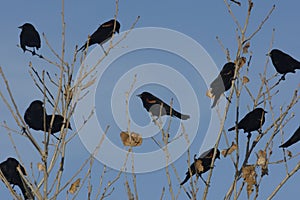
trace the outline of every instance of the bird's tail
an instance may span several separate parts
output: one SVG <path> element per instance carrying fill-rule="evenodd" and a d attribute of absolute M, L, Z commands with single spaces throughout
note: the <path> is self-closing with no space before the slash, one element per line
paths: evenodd
<path fill-rule="evenodd" d="M 83 52 L 85 49 L 87 44 L 85 43 L 84 45 L 80 47 L 77 51 L 78 52 L 82 50 Z"/>
<path fill-rule="evenodd" d="M 180 113 L 175 110 L 171 111 L 173 112 L 173 115 L 180 119 L 185 120 L 189 119 L 191 117 L 189 115 L 185 115 Z"/>
<path fill-rule="evenodd" d="M 298 61 L 296 62 L 299 62 L 295 65 L 295 69 L 300 69 L 300 62 Z"/>
<path fill-rule="evenodd" d="M 19 186 L 21 190 L 25 200 L 34 200 L 34 196 L 32 191 L 30 187 L 23 181 L 22 180 L 22 184 Z"/>
<path fill-rule="evenodd" d="M 181 185 L 185 184 L 188 180 L 189 180 L 190 176 L 188 173 L 185 178 L 180 184 Z"/>
<path fill-rule="evenodd" d="M 282 148 L 285 148 L 291 146 L 293 143 L 289 140 L 287 141 L 283 144 L 278 147 Z"/>
<path fill-rule="evenodd" d="M 235 126 L 230 128 L 229 127 L 228 131 L 233 131 L 235 128 Z"/>

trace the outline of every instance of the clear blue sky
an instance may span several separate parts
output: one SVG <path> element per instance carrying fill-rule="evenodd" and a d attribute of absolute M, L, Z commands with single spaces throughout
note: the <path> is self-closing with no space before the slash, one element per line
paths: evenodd
<path fill-rule="evenodd" d="M 135 0 L 126 2 L 120 1 L 118 19 L 121 24 L 121 31 L 127 31 L 138 16 L 142 16 L 135 27 L 161 27 L 176 30 L 192 38 L 204 47 L 220 69 L 226 61 L 226 57 L 216 39 L 217 35 L 234 58 L 237 47 L 234 22 L 230 16 L 223 1 L 191 1 L 182 3 L 171 1 L 155 1 L 143 2 Z M 56 68 L 18 48 L 20 31 L 17 27 L 26 22 L 31 22 L 36 27 L 40 34 L 45 33 L 48 40 L 54 49 L 59 52 L 61 47 L 61 1 L 42 1 L 33 0 L 29 1 L 9 1 L 3 2 L 0 11 L 1 38 L 0 57 L 0 65 L 8 79 L 18 107 L 22 115 L 29 104 L 34 99 L 41 99 L 43 95 L 36 89 L 28 72 L 30 60 L 38 71 L 46 70 L 53 74 L 58 72 Z M 275 3 L 277 7 L 263 28 L 252 40 L 250 49 L 253 53 L 252 63 L 249 72 L 250 81 L 248 86 L 256 95 L 260 82 L 259 73 L 262 73 L 270 43 L 273 28 L 275 28 L 274 46 L 289 53 L 300 61 L 300 51 L 298 40 L 300 33 L 300 29 L 297 25 L 297 21 L 300 17 L 298 10 L 300 4 L 295 1 L 255 1 L 252 15 L 249 25 L 249 33 L 252 33 Z M 206 130 L 206 116 L 210 116 L 210 100 L 204 95 L 207 89 L 203 81 L 197 79 L 189 69 L 189 64 L 175 56 L 164 52 L 148 50 L 129 54 L 114 63 L 97 90 L 96 104 L 97 108 L 97 116 L 101 121 L 102 125 L 111 125 L 109 138 L 118 146 L 122 148 L 119 138 L 119 132 L 124 127 L 116 127 L 111 114 L 102 114 L 109 112 L 111 92 L 117 78 L 123 75 L 121 73 L 132 66 L 156 62 L 174 67 L 190 78 L 194 87 L 198 88 L 197 98 L 201 99 L 200 108 L 206 107 L 203 112 L 198 133 L 191 147 L 191 155 L 198 153 Z M 89 34 L 96 30 L 100 24 L 112 18 L 115 13 L 115 1 L 96 1 L 65 1 L 66 40 L 66 61 L 71 63 L 75 45 L 82 45 Z M 165 169 L 137 175 L 138 192 L 140 199 L 159 199 L 163 187 L 166 187 L 166 199 L 170 199 Z M 233 165 L 230 158 L 223 158 L 217 161 L 213 176 L 208 199 L 222 199 L 233 179 Z M 75 172 L 83 160 L 88 157 L 89 153 L 81 142 L 78 136 L 68 146 L 65 173 L 66 180 Z M 273 105 L 277 115 L 281 106 L 287 106 L 294 90 L 299 83 L 299 73 L 286 75 L 286 81 L 282 82 L 278 88 L 280 93 L 274 98 Z M 262 182 L 259 199 L 264 199 L 270 194 L 285 175 L 284 165 L 269 165 L 269 176 L 265 177 Z M 30 175 L 30 162 L 32 162 L 36 174 L 36 163 L 41 161 L 27 139 L 23 136 L 14 134 L 14 138 L 26 168 Z M 149 123 L 149 116 L 142 107 L 140 100 L 133 96 L 130 102 L 130 108 L 135 122 L 141 125 Z M 279 192 L 275 199 L 294 198 L 298 193 L 298 186 L 300 182 L 299 174 L 295 174 Z M 4 160 L 9 156 L 17 157 L 7 135 L 7 130 L 1 127 L 0 154 L 0 161 Z M 134 95 L 146 90 L 151 91 L 166 101 L 170 101 L 172 94 L 169 90 L 153 85 L 148 85 L 135 91 Z M 2 101 L 0 101 L 0 122 L 6 121 L 10 128 L 19 131 L 20 127 L 16 124 Z M 284 129 L 286 139 L 299 127 L 299 104 L 292 109 L 295 116 Z M 124 185 L 125 174 L 114 186 L 115 190 L 109 199 L 123 199 L 126 194 Z M 93 168 L 92 181 L 96 186 L 93 190 L 95 195 L 103 165 L 96 160 Z M 174 163 L 182 180 L 187 169 L 186 160 L 186 153 Z M 274 141 L 273 154 L 270 161 L 283 159 L 283 151 L 278 149 L 281 139 L 278 134 Z M 240 102 L 240 118 L 247 114 L 247 107 L 253 107 L 245 92 Z M 245 16 L 246 5 L 243 1 L 242 7 L 231 5 L 239 20 Z M 225 124 L 225 129 L 234 125 L 235 112 L 233 105 L 229 112 L 229 116 Z M 38 52 L 50 58 L 54 58 L 42 37 L 42 47 Z M 2 182 L 0 186 L 1 199 L 10 199 L 9 193 Z M 116 176 L 117 171 L 109 170 L 104 181 L 104 185 Z M 172 173 L 173 188 L 176 194 L 179 189 L 179 183 Z M 87 195 L 86 184 L 76 199 L 85 199 Z M 298 157 L 287 164 L 291 170 L 299 160 Z M 40 143 L 43 138 L 41 133 L 31 131 Z M 268 115 L 264 128 L 272 124 L 271 115 Z M 273 67 L 269 62 L 268 71 L 270 75 L 276 73 Z M 199 180 L 199 195 L 203 192 L 204 184 Z M 296 155 L 299 143 L 289 149 Z M 220 144 L 220 150 L 226 147 L 223 137 Z M 125 68 L 116 73 L 117 66 L 123 64 Z M 181 189 L 179 199 L 185 199 L 186 195 Z M 145 148 L 151 149 L 150 142 L 145 141 Z M 256 159 L 253 154 L 249 162 L 254 163 Z M 1 82 L 0 87 L 1 91 L 5 91 L 5 86 Z M 138 152 L 145 152 L 143 147 L 136 148 Z M 179 125 L 178 120 L 173 120 L 175 128 Z M 231 142 L 234 138 L 234 134 L 228 136 Z M 240 145 L 245 145 L 245 140 L 241 139 Z M 265 145 L 258 145 L 256 152 Z M 174 106 L 179 106 L 176 98 Z M 78 178 L 83 178 L 83 174 L 79 174 Z M 47 104 L 48 111 L 52 108 Z M 126 175 L 131 181 L 130 174 Z M 123 95 L 120 100 L 125 100 Z M 243 197 L 247 194 L 243 191 Z M 244 136 L 241 130 L 240 135 Z"/>

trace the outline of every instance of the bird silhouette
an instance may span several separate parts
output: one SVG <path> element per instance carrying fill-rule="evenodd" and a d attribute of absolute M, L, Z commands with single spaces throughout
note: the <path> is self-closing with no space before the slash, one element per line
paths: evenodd
<path fill-rule="evenodd" d="M 94 44 L 98 44 L 101 45 L 101 46 L 111 38 L 113 34 L 117 33 L 115 32 L 119 33 L 120 27 L 120 23 L 116 20 L 112 19 L 100 25 L 100 27 L 90 36 L 89 41 L 85 42 L 85 44 L 78 49 L 78 51 L 82 50 L 83 51 L 86 49 L 87 45 L 90 46 Z"/>
<path fill-rule="evenodd" d="M 185 115 L 180 113 L 172 108 L 172 112 L 170 106 L 157 97 L 148 92 L 144 92 L 136 96 L 140 97 L 143 103 L 144 108 L 149 112 L 150 112 L 155 116 L 159 117 L 160 116 L 169 115 L 174 116 L 180 119 L 185 120 L 189 119 L 190 117 L 189 115 Z"/>
<path fill-rule="evenodd" d="M 7 160 L 1 163 L 0 164 L 0 168 L 4 176 L 7 180 L 8 182 L 14 186 L 17 185 L 21 190 L 25 200 L 30 200 L 34 199 L 34 195 L 33 195 L 32 191 L 28 185 L 23 181 L 21 176 L 17 168 L 19 166 L 22 173 L 25 177 L 27 175 L 25 170 L 24 168 L 15 158 L 9 157 Z"/>
<path fill-rule="evenodd" d="M 282 148 L 286 148 L 294 144 L 300 140 L 300 125 L 298 128 L 292 136 L 283 144 L 278 147 Z"/>
<path fill-rule="evenodd" d="M 185 178 L 180 184 L 181 185 L 185 184 L 190 178 L 192 176 L 196 174 L 198 178 L 199 175 L 202 180 L 203 180 L 205 184 L 207 184 L 205 180 L 203 179 L 202 174 L 206 172 L 210 169 L 211 169 L 211 165 L 214 153 L 214 148 L 212 148 L 202 154 L 200 156 L 197 160 L 196 155 L 194 155 L 194 161 L 186 173 L 186 177 Z M 217 152 L 215 158 L 216 160 L 216 158 L 220 159 L 220 152 L 217 148 Z"/>
<path fill-rule="evenodd" d="M 269 54 L 270 57 L 275 68 L 278 73 L 282 74 L 284 75 L 280 78 L 283 80 L 285 80 L 285 75 L 288 73 L 295 73 L 296 68 L 297 69 L 300 69 L 300 62 L 294 59 L 294 58 L 278 49 L 273 49 Z"/>
<path fill-rule="evenodd" d="M 27 125 L 31 128 L 38 131 L 40 130 L 44 130 L 44 112 L 46 116 L 46 111 L 43 105 L 43 102 L 39 100 L 36 100 L 32 102 L 26 110 L 24 115 L 24 119 Z"/>
<path fill-rule="evenodd" d="M 245 133 L 248 133 L 248 137 L 250 137 L 252 131 L 257 131 L 261 128 L 265 121 L 265 113 L 267 113 L 264 109 L 260 108 L 257 108 L 245 115 L 245 117 L 238 122 L 237 128 L 239 129 L 243 129 Z M 231 127 L 233 128 L 228 129 L 228 131 L 231 131 L 235 129 L 235 126 Z"/>
<path fill-rule="evenodd" d="M 52 116 L 53 115 L 47 115 L 46 118 L 46 130 L 47 130 L 51 129 L 51 133 L 53 134 L 59 132 L 64 124 L 65 124 L 64 121 L 64 117 L 60 115 L 56 115 L 58 114 L 54 115 L 54 119 L 53 122 L 52 127 L 50 127 Z M 68 125 L 68 129 L 72 130 L 70 123 Z"/>
<path fill-rule="evenodd" d="M 24 119 L 27 125 L 31 128 L 38 131 L 40 130 L 48 132 L 52 131 L 51 132 L 51 133 L 56 139 L 60 139 L 58 137 L 54 135 L 55 133 L 59 132 L 64 124 L 64 117 L 60 115 L 54 115 L 54 118 L 52 126 L 50 126 L 51 124 L 52 115 L 47 115 L 46 110 L 43 105 L 43 102 L 39 100 L 34 100 L 29 106 L 26 110 L 24 115 Z M 70 123 L 69 123 L 67 128 L 65 124 L 65 128 L 72 130 Z"/>
<path fill-rule="evenodd" d="M 35 48 L 38 50 L 41 46 L 41 42 L 39 33 L 37 31 L 33 25 L 29 23 L 26 23 L 19 27 L 18 28 L 22 29 L 21 33 L 20 34 L 20 45 L 24 52 L 27 50 L 26 47 L 32 47 L 33 49 L 32 54 L 34 55 L 35 53 L 34 48 Z"/>
<path fill-rule="evenodd" d="M 211 108 L 215 107 L 219 99 L 224 92 L 229 90 L 230 89 L 232 85 L 232 81 L 234 77 L 235 65 L 235 64 L 231 62 L 227 62 L 223 67 L 221 71 L 217 77 L 210 85 L 211 90 L 210 91 L 212 95 L 214 98 L 213 104 L 212 104 Z"/>

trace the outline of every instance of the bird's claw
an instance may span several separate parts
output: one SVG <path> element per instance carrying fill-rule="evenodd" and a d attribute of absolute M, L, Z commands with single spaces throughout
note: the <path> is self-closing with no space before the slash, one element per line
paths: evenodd
<path fill-rule="evenodd" d="M 21 134 L 22 132 L 22 135 L 28 132 L 26 132 L 26 127 L 22 127 Z"/>

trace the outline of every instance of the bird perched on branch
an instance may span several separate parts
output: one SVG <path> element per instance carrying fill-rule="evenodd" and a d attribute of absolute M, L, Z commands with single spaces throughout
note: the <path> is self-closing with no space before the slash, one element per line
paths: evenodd
<path fill-rule="evenodd" d="M 264 109 L 260 108 L 257 108 L 247 114 L 246 115 L 245 117 L 238 122 L 237 127 L 239 129 L 243 129 L 245 133 L 248 133 L 248 137 L 251 137 L 251 132 L 257 130 L 257 131 L 261 128 L 265 121 L 265 113 L 267 113 Z M 228 131 L 231 131 L 235 129 L 235 126 L 231 127 L 233 128 L 228 129 Z"/>
<path fill-rule="evenodd" d="M 47 115 L 46 118 L 46 130 L 50 130 L 51 128 L 51 133 L 53 134 L 59 132 L 64 124 L 64 117 L 60 115 L 54 115 L 54 119 L 53 122 L 52 127 L 50 127 L 52 116 L 53 115 Z M 69 122 L 68 129 L 72 130 L 70 123 Z M 65 127 L 66 129 L 66 126 Z"/>
<path fill-rule="evenodd" d="M 283 74 L 284 75 L 280 78 L 283 80 L 285 80 L 285 75 L 288 73 L 295 73 L 296 68 L 297 69 L 300 69 L 300 62 L 294 59 L 294 58 L 278 49 L 273 49 L 268 55 L 270 56 L 273 64 L 276 70 L 279 74 Z"/>
<path fill-rule="evenodd" d="M 112 19 L 100 25 L 100 27 L 90 36 L 88 41 L 82 46 L 78 49 L 78 51 L 82 50 L 83 51 L 86 49 L 87 45 L 90 46 L 94 44 L 98 44 L 101 45 L 101 46 L 111 38 L 113 34 L 117 33 L 115 32 L 119 33 L 120 27 L 120 23 L 116 20 Z"/>
<path fill-rule="evenodd" d="M 26 23 L 21 26 L 17 28 L 23 29 L 22 30 L 20 34 L 20 45 L 24 52 L 27 50 L 29 51 L 31 50 L 26 49 L 26 45 L 28 47 L 32 47 L 33 49 L 32 53 L 34 56 L 35 52 L 34 47 L 37 51 L 41 46 L 41 42 L 39 33 L 37 31 L 33 25 L 29 23 Z"/>
<path fill-rule="evenodd" d="M 0 164 L 0 168 L 4 176 L 7 180 L 8 182 L 14 186 L 17 185 L 21 190 L 25 200 L 33 200 L 34 198 L 34 196 L 31 189 L 30 188 L 25 182 L 22 178 L 18 170 L 17 169 L 18 166 L 25 177 L 27 175 L 25 170 L 23 166 L 14 158 L 9 157 L 7 160 L 1 163 Z"/>
<path fill-rule="evenodd" d="M 300 125 L 298 128 L 290 138 L 283 144 L 278 147 L 282 148 L 286 148 L 294 144 L 300 140 Z"/>
<path fill-rule="evenodd" d="M 43 105 L 43 102 L 39 100 L 36 100 L 32 102 L 26 110 L 24 115 L 24 119 L 27 125 L 31 128 L 38 131 L 39 130 L 44 130 L 44 119 L 44 112 L 47 116 L 46 111 Z"/>
<path fill-rule="evenodd" d="M 211 169 L 211 165 L 214 153 L 214 148 L 211 148 L 211 149 L 207 151 L 200 155 L 201 156 L 197 159 L 195 154 L 194 156 L 194 161 L 191 165 L 186 173 L 186 177 L 185 178 L 180 184 L 181 185 L 185 184 L 190 178 L 192 176 L 196 174 L 198 178 L 199 175 L 200 177 L 204 182 L 207 185 L 206 181 L 203 179 L 202 174 L 206 172 L 210 169 Z M 220 159 L 220 152 L 217 148 L 215 159 L 217 158 Z"/>
<path fill-rule="evenodd" d="M 219 99 L 224 92 L 229 90 L 230 89 L 232 85 L 232 81 L 234 77 L 235 68 L 235 64 L 231 62 L 227 62 L 223 67 L 221 71 L 215 80 L 210 84 L 210 88 L 212 88 L 207 92 L 211 93 L 211 95 L 214 99 L 213 103 L 211 107 L 212 109 L 216 105 Z"/>
<path fill-rule="evenodd" d="M 136 96 L 140 97 L 143 103 L 144 108 L 149 112 L 150 112 L 155 116 L 159 117 L 160 116 L 169 115 L 174 116 L 180 119 L 185 120 L 189 119 L 190 117 L 189 115 L 185 115 L 180 113 L 172 108 L 172 111 L 170 106 L 157 97 L 148 92 L 144 92 Z"/>
<path fill-rule="evenodd" d="M 48 132 L 52 131 L 51 132 L 51 133 L 55 138 L 60 139 L 54 135 L 55 133 L 59 132 L 64 124 L 64 117 L 60 115 L 54 115 L 54 118 L 52 126 L 50 126 L 51 124 L 52 115 L 47 115 L 46 110 L 43 105 L 43 102 L 39 100 L 34 100 L 29 106 L 26 110 L 24 115 L 24 119 L 27 125 L 31 128 L 38 131 L 40 130 Z M 65 128 L 68 128 L 72 130 L 70 123 L 67 127 L 65 124 Z"/>

